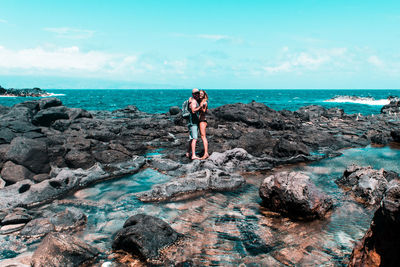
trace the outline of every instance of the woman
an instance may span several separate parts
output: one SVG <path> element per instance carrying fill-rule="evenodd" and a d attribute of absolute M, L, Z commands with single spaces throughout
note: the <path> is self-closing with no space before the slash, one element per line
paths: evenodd
<path fill-rule="evenodd" d="M 206 136 L 206 129 L 207 125 L 206 114 L 208 107 L 208 97 L 207 93 L 203 90 L 200 90 L 200 102 L 199 107 L 200 105 L 199 116 L 199 123 L 200 133 L 204 148 L 204 155 L 200 158 L 204 160 L 209 157 L 208 150 L 208 142 Z"/>

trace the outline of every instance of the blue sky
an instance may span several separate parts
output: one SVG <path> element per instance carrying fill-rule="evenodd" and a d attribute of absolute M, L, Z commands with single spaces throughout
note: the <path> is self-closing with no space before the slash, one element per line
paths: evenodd
<path fill-rule="evenodd" d="M 0 84 L 4 87 L 81 88 L 278 88 L 400 88 L 400 1 L 341 1 L 301 1 L 217 1 L 117 1 L 76 1 L 0 0 Z"/>

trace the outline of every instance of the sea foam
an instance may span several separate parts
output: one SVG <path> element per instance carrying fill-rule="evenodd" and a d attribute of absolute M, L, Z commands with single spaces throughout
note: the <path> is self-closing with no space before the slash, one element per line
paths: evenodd
<path fill-rule="evenodd" d="M 388 99 L 381 99 L 377 100 L 371 97 L 367 97 L 349 96 L 336 96 L 336 97 L 326 100 L 323 101 L 325 102 L 344 103 L 353 103 L 371 105 L 382 105 L 380 106 L 386 105 L 390 103 L 390 100 Z"/>

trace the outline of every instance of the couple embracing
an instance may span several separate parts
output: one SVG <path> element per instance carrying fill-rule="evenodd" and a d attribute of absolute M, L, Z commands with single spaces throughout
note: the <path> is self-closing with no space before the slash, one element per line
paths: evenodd
<path fill-rule="evenodd" d="M 208 106 L 208 96 L 205 91 L 194 88 L 192 91 L 192 97 L 189 98 L 188 103 L 189 115 L 188 119 L 189 139 L 189 143 L 187 152 L 185 156 L 192 159 L 205 159 L 209 157 L 208 150 L 208 142 L 206 136 L 206 129 L 207 125 L 206 114 Z M 198 138 L 199 130 L 204 148 L 204 154 L 201 158 L 196 155 L 196 146 Z"/>

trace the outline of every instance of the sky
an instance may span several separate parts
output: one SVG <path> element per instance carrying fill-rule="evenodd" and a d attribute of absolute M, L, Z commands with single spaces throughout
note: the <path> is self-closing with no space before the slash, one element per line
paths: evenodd
<path fill-rule="evenodd" d="M 0 85 L 7 88 L 31 87 L 52 88 L 199 88 L 308 89 L 318 88 L 335 89 L 398 89 L 400 85 L 400 1 L 340 0 L 247 1 L 215 0 L 190 1 L 88 0 L 49 1 L 45 0 L 0 0 Z"/>

